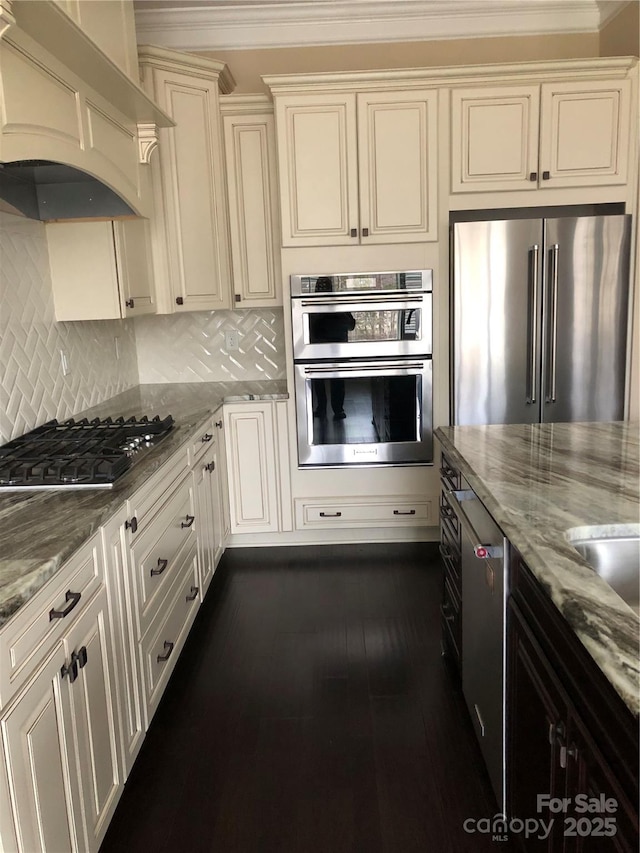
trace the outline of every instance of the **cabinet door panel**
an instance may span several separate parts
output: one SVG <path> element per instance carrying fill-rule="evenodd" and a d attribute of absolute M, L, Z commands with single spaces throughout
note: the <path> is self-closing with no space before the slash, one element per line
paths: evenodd
<path fill-rule="evenodd" d="M 357 242 L 357 236 L 351 237 L 351 229 L 358 229 L 357 190 L 357 160 L 355 120 L 356 114 L 355 95 L 333 96 L 315 95 L 297 99 L 286 97 L 278 100 L 276 107 L 281 144 L 279 154 L 282 206 L 283 246 L 324 245 L 343 245 Z"/>
<path fill-rule="evenodd" d="M 274 122 L 272 114 L 255 114 L 244 116 L 229 115 L 224 117 L 225 149 L 228 183 L 233 276 L 236 306 L 243 307 L 282 304 L 280 292 L 280 237 L 275 152 Z"/>
<path fill-rule="evenodd" d="M 78 666 L 78 677 L 73 684 L 65 680 L 61 689 L 69 693 L 62 699 L 69 704 L 78 751 L 78 763 L 80 771 L 80 788 L 88 835 L 90 849 L 96 851 L 103 837 L 121 791 L 121 777 L 118 762 L 118 750 L 119 734 L 116 721 L 116 710 L 112 698 L 116 694 L 109 658 L 111 646 L 106 593 L 104 589 L 94 600 L 83 616 L 65 638 L 66 660 L 72 660 L 72 655 L 86 649 L 86 664 Z"/>
<path fill-rule="evenodd" d="M 82 846 L 83 841 L 76 837 L 70 809 L 69 767 L 70 761 L 63 746 L 64 723 L 59 698 L 59 672 L 65 661 L 63 645 L 56 652 L 2 722 L 6 759 L 16 818 L 16 826 L 20 850 L 29 853 L 52 851 L 59 853 L 75 850 Z"/>
<path fill-rule="evenodd" d="M 523 87 L 480 88 L 456 90 L 452 94 L 452 192 L 535 189 L 538 183 L 530 180 L 530 174 L 538 172 L 538 136 L 539 86 Z"/>
<path fill-rule="evenodd" d="M 412 92 L 410 98 L 394 93 L 358 96 L 358 133 L 362 243 L 413 242 L 436 238 L 436 155 L 437 141 L 436 128 L 437 92 Z M 366 237 L 364 229 L 369 229 Z"/>
<path fill-rule="evenodd" d="M 145 219 L 130 220 L 114 222 L 114 235 L 117 254 L 118 271 L 120 283 L 121 312 L 123 316 L 135 316 L 139 314 L 153 313 L 155 309 L 155 300 L 150 243 L 151 239 L 149 221 Z M 133 301 L 133 305 L 127 304 Z"/>
<path fill-rule="evenodd" d="M 621 81 L 548 84 L 542 86 L 541 113 L 540 169 L 550 174 L 544 185 L 561 187 L 606 184 L 625 184 L 627 176 L 630 92 L 630 80 Z"/>
<path fill-rule="evenodd" d="M 226 292 L 227 274 L 226 225 L 221 207 L 225 198 L 218 177 L 222 172 L 214 167 L 221 154 L 221 142 L 217 122 L 217 100 L 212 83 L 199 85 L 186 76 L 158 72 L 157 85 L 158 101 L 176 122 L 176 127 L 163 132 L 160 148 L 160 159 L 166 204 L 166 234 L 170 249 L 171 266 L 170 273 L 175 296 L 183 299 L 182 305 L 174 303 L 173 310 L 204 310 L 230 307 L 229 297 Z"/>
<path fill-rule="evenodd" d="M 277 470 L 274 443 L 273 417 L 271 405 L 267 403 L 248 409 L 241 406 L 232 410 L 225 408 L 225 419 L 232 533 L 278 531 L 277 499 Z"/>

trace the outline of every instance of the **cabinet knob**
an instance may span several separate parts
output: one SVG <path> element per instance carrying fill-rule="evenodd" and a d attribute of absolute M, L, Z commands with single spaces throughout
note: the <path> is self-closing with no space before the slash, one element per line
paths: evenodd
<path fill-rule="evenodd" d="M 242 298 L 240 294 L 235 294 L 234 298 L 235 300 L 235 302 L 240 302 Z"/>
<path fill-rule="evenodd" d="M 190 594 L 185 596 L 185 600 L 188 602 L 195 600 L 199 592 L 199 588 L 196 586 L 191 586 L 190 593 Z"/>
<path fill-rule="evenodd" d="M 550 180 L 550 172 L 548 171 L 543 171 L 542 175 L 542 179 L 545 180 Z"/>
<path fill-rule="evenodd" d="M 182 296 L 178 296 L 177 298 L 176 296 L 176 304 L 181 305 L 185 304 L 184 303 L 184 300 Z"/>
<path fill-rule="evenodd" d="M 126 307 L 133 309 L 135 304 L 133 298 L 126 300 L 125 303 Z"/>
<path fill-rule="evenodd" d="M 206 433 L 202 436 L 202 439 L 201 439 L 203 443 L 206 443 L 212 440 L 213 436 L 212 434 Z"/>
<path fill-rule="evenodd" d="M 368 237 L 369 235 L 369 229 L 367 228 L 363 228 L 362 231 L 362 236 L 364 237 Z"/>
<path fill-rule="evenodd" d="M 69 677 L 70 682 L 72 683 L 76 680 L 78 673 L 78 664 L 76 660 L 72 659 L 68 665 L 62 665 L 60 672 L 61 678 Z"/>
<path fill-rule="evenodd" d="M 222 429 L 223 427 L 223 421 L 221 420 L 215 422 L 215 426 L 219 429 Z"/>
<path fill-rule="evenodd" d="M 188 528 L 192 526 L 195 519 L 195 516 L 187 514 L 185 518 L 185 521 L 181 522 L 181 528 Z"/>
<path fill-rule="evenodd" d="M 129 520 L 125 520 L 125 529 L 130 529 L 133 534 L 135 534 L 138 528 L 138 524 L 136 515 Z"/>
<path fill-rule="evenodd" d="M 215 470 L 215 461 L 214 463 L 213 461 L 204 466 L 204 467 L 206 471 L 211 472 Z"/>
<path fill-rule="evenodd" d="M 350 235 L 353 239 L 354 238 L 358 236 L 358 229 L 354 228 L 353 227 L 350 231 Z"/>
<path fill-rule="evenodd" d="M 529 180 L 532 182 L 538 181 L 537 180 L 537 172 L 531 172 L 529 176 Z"/>

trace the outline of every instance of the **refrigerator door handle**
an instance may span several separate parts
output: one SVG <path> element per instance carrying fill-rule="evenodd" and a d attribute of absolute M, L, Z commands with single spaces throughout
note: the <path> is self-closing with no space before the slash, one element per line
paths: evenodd
<path fill-rule="evenodd" d="M 537 392 L 537 351 L 539 332 L 538 328 L 539 318 L 539 246 L 535 243 L 529 250 L 529 316 L 528 320 L 529 352 L 529 359 L 527 371 L 527 378 L 526 401 L 528 405 L 536 402 Z"/>
<path fill-rule="evenodd" d="M 547 403 L 556 403 L 556 363 L 557 341 L 557 314 L 558 292 L 558 278 L 559 244 L 554 244 L 549 250 L 551 295 L 551 311 L 549 319 L 549 326 L 550 332 L 548 340 L 547 365 L 547 393 L 545 399 Z"/>

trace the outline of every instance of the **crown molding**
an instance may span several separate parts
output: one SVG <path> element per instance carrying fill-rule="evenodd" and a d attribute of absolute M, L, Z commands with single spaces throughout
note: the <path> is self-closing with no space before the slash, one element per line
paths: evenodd
<path fill-rule="evenodd" d="M 186 0 L 140 0 L 134 4 L 138 41 L 163 45 L 180 50 L 240 49 L 376 42 L 413 41 L 501 36 L 598 32 L 604 24 L 627 4 L 628 0 L 455 0 L 368 0 L 254 0 Z"/>

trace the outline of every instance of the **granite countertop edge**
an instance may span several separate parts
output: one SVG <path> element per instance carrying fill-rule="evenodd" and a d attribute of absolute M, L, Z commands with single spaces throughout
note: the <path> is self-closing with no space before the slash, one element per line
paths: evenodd
<path fill-rule="evenodd" d="M 639 657 L 640 617 L 587 563 L 557 530 L 546 528 L 541 532 L 515 502 L 508 506 L 496 495 L 483 475 L 477 472 L 448 433 L 454 428 L 444 428 L 435 430 L 435 437 L 490 513 L 506 537 L 519 552 L 527 565 L 587 651 L 629 709 L 637 718 L 640 714 L 640 662 Z"/>
<path fill-rule="evenodd" d="M 53 578 L 61 567 L 106 524 L 145 483 L 175 454 L 185 449 L 193 437 L 223 404 L 270 400 L 286 400 L 288 396 L 285 380 L 250 380 L 239 382 L 158 383 L 135 386 L 95 406 L 74 415 L 74 419 L 149 414 L 174 415 L 175 424 L 168 436 L 142 460 L 136 464 L 109 489 L 85 490 L 62 490 L 18 493 L 0 492 L 0 630 Z"/>

